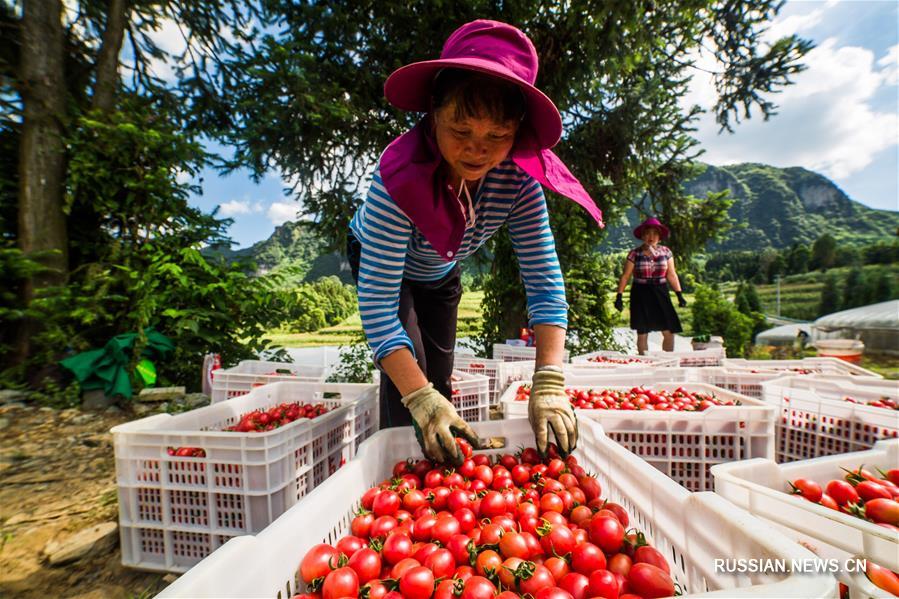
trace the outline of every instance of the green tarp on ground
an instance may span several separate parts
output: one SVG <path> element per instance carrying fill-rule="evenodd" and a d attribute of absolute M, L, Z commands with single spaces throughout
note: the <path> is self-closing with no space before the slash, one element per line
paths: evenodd
<path fill-rule="evenodd" d="M 138 336 L 136 333 L 128 333 L 115 336 L 102 349 L 90 350 L 60 361 L 61 365 L 72 372 L 83 390 L 103 390 L 107 397 L 122 396 L 129 399 L 132 394 L 132 386 L 127 368 L 129 364 L 134 343 Z M 151 328 L 144 330 L 148 341 L 141 353 L 142 358 L 153 360 L 163 359 L 175 349 L 173 342 L 165 336 Z"/>

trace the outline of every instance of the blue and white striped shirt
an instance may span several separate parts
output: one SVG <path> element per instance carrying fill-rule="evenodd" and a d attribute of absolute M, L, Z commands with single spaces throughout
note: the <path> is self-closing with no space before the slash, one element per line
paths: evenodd
<path fill-rule="evenodd" d="M 398 317 L 400 289 L 403 277 L 416 281 L 437 281 L 446 276 L 456 264 L 441 257 L 389 195 L 380 177 L 380 172 L 376 171 L 366 199 L 351 221 L 350 228 L 362 246 L 357 289 L 362 325 L 377 362 L 390 353 L 405 346 L 414 353 L 414 348 Z M 567 300 L 542 188 L 536 180 L 508 159 L 488 173 L 473 199 L 475 206 L 475 223 L 467 226 L 455 259 L 460 260 L 472 255 L 507 221 L 526 291 L 529 325 L 548 324 L 567 328 Z"/>

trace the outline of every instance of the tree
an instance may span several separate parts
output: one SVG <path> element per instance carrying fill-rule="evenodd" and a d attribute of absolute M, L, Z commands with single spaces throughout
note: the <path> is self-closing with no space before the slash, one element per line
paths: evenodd
<path fill-rule="evenodd" d="M 807 272 L 811 258 L 811 252 L 806 244 L 796 243 L 790 249 L 786 256 L 787 268 L 786 272 L 790 274 L 801 274 Z"/>
<path fill-rule="evenodd" d="M 821 297 L 819 305 L 818 317 L 833 313 L 839 310 L 840 306 L 840 299 L 836 279 L 832 274 L 826 277 L 821 293 Z"/>
<path fill-rule="evenodd" d="M 16 243 L 27 260 L 35 260 L 43 266 L 19 283 L 25 306 L 43 290 L 66 282 L 68 273 L 83 265 L 90 255 L 74 251 L 69 236 L 74 230 L 88 237 L 102 233 L 98 212 L 89 206 L 64 204 L 68 162 L 71 156 L 64 139 L 78 133 L 79 117 L 94 109 L 93 120 L 103 120 L 113 113 L 121 92 L 155 100 L 158 114 L 166 114 L 192 137 L 228 124 L 217 81 L 229 77 L 222 58 L 253 39 L 256 31 L 246 23 L 259 12 L 255 5 L 239 6 L 229 0 L 212 0 L 200 3 L 165 0 L 149 3 L 134 3 L 127 0 L 84 0 L 65 3 L 55 0 L 3 3 L 0 7 L 0 58 L 0 95 L 5 109 L 0 124 L 2 147 L 16 153 L 18 160 L 0 163 L 0 180 L 14 183 L 0 187 L 0 212 L 8 213 L 7 202 L 16 202 L 16 226 L 7 217 L 0 220 L 5 229 L 0 232 L 5 243 Z M 154 42 L 151 33 L 159 29 L 165 19 L 175 21 L 187 43 L 182 54 L 172 57 Z M 20 364 L 29 355 L 29 340 L 41 323 L 28 319 L 19 321 L 18 343 L 12 359 Z M 173 79 L 166 81 L 154 75 L 154 61 L 167 60 L 172 67 Z M 131 57 L 122 64 L 122 48 L 127 35 Z"/>
<path fill-rule="evenodd" d="M 857 266 L 850 270 L 844 282 L 843 294 L 841 306 L 841 309 L 847 309 L 864 305 L 865 301 L 865 281 L 861 269 Z"/>
<path fill-rule="evenodd" d="M 865 294 L 865 304 L 870 304 L 888 301 L 895 298 L 895 294 L 892 277 L 886 269 L 878 269 L 874 275 L 866 277 Z"/>
<path fill-rule="evenodd" d="M 735 296 L 734 303 L 738 311 L 744 314 L 748 314 L 751 312 L 761 312 L 762 308 L 756 287 L 751 283 L 743 281 L 739 284 Z"/>
<path fill-rule="evenodd" d="M 697 333 L 705 333 L 711 335 L 719 335 L 724 338 L 727 355 L 731 357 L 742 357 L 747 355 L 752 341 L 754 322 L 752 315 L 741 313 L 735 305 L 727 300 L 717 288 L 703 285 L 699 285 L 696 290 L 691 308 L 693 320 L 693 330 Z"/>
<path fill-rule="evenodd" d="M 864 264 L 887 264 L 899 262 L 899 241 L 894 241 L 890 243 L 882 242 L 866 246 L 863 251 L 864 259 Z"/>
<path fill-rule="evenodd" d="M 61 21 L 62 3 L 58 0 L 42 2 L 26 2 L 21 19 L 21 96 L 23 108 L 19 147 L 18 244 L 25 257 L 38 260 L 44 267 L 37 276 L 25 280 L 21 290 L 26 304 L 32 300 L 36 289 L 60 284 L 66 279 L 68 256 L 65 215 L 62 202 L 64 183 L 65 161 L 63 131 L 66 114 L 66 97 L 63 70 L 64 33 Z M 30 338 L 36 327 L 36 322 L 27 320 L 19 332 L 14 357 L 18 363 L 23 361 L 30 349 Z"/>
<path fill-rule="evenodd" d="M 221 131 L 222 138 L 237 149 L 229 164 L 230 168 L 251 167 L 258 177 L 273 167 L 295 180 L 295 190 L 338 248 L 376 159 L 387 143 L 421 117 L 392 109 L 383 98 L 383 81 L 394 68 L 411 61 L 437 57 L 444 39 L 456 27 L 475 18 L 493 18 L 517 24 L 533 39 L 542 59 L 538 86 L 557 102 L 567 125 L 567 136 L 556 150 L 582 181 L 611 223 L 635 203 L 645 212 L 657 213 L 674 225 L 673 242 L 681 260 L 727 225 L 727 202 L 724 194 L 701 199 L 686 198 L 680 183 L 695 170 L 696 142 L 689 133 L 701 109 L 682 105 L 697 51 L 709 52 L 717 64 L 715 80 L 720 99 L 714 109 L 721 128 L 729 130 L 755 108 L 765 119 L 775 111 L 767 93 L 784 87 L 803 67 L 798 63 L 812 44 L 791 35 L 766 48 L 759 37 L 764 25 L 777 14 L 778 2 L 703 0 L 686 6 L 674 4 L 567 2 L 491 2 L 443 3 L 438 11 L 426 0 L 383 0 L 376 2 L 274 0 L 266 5 L 281 34 L 264 37 L 257 50 L 229 64 L 231 71 L 248 75 L 225 85 L 235 125 Z M 553 197 L 549 198 L 554 229 L 563 217 L 588 232 L 574 239 L 557 236 L 564 276 L 573 277 L 583 257 L 594 251 L 602 237 L 583 212 Z M 484 311 L 501 319 L 497 330 L 509 330 L 524 321 L 522 286 L 499 292 L 506 282 L 496 281 L 496 291 L 486 294 Z M 508 248 L 499 239 L 490 248 L 496 261 L 506 261 Z M 492 276 L 506 276 L 510 269 L 500 263 Z M 604 275 L 595 271 L 584 278 L 591 280 Z"/>
<path fill-rule="evenodd" d="M 862 253 L 856 247 L 848 245 L 844 245 L 837 248 L 833 266 L 851 266 L 856 267 L 861 265 L 863 261 Z"/>
<path fill-rule="evenodd" d="M 830 235 L 825 233 L 818 238 L 813 244 L 811 252 L 811 268 L 819 269 L 823 272 L 834 265 L 836 258 L 836 240 Z"/>

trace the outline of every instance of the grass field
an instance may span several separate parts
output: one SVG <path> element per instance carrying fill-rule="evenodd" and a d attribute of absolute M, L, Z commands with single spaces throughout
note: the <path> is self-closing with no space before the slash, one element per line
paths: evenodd
<path fill-rule="evenodd" d="M 829 269 L 826 274 L 818 271 L 784 277 L 781 283 L 781 316 L 803 320 L 812 320 L 817 319 L 822 289 L 826 278 L 831 274 L 836 278 L 838 291 L 842 296 L 845 279 L 851 269 L 847 267 Z M 756 286 L 764 311 L 772 315 L 777 314 L 777 284 Z M 865 278 L 886 268 L 895 281 L 899 278 L 899 264 L 865 265 L 862 269 Z M 732 297 L 737 283 L 726 283 L 721 285 L 722 290 Z"/>

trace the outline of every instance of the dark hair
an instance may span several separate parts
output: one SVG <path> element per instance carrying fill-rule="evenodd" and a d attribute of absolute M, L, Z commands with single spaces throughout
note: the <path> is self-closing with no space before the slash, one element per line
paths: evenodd
<path fill-rule="evenodd" d="M 458 120 L 466 118 L 490 118 L 500 122 L 513 120 L 518 121 L 524 117 L 526 110 L 526 101 L 521 89 L 515 84 L 495 77 L 469 70 L 447 68 L 439 72 L 433 83 L 432 106 L 434 111 L 455 101 L 455 118 Z"/>

